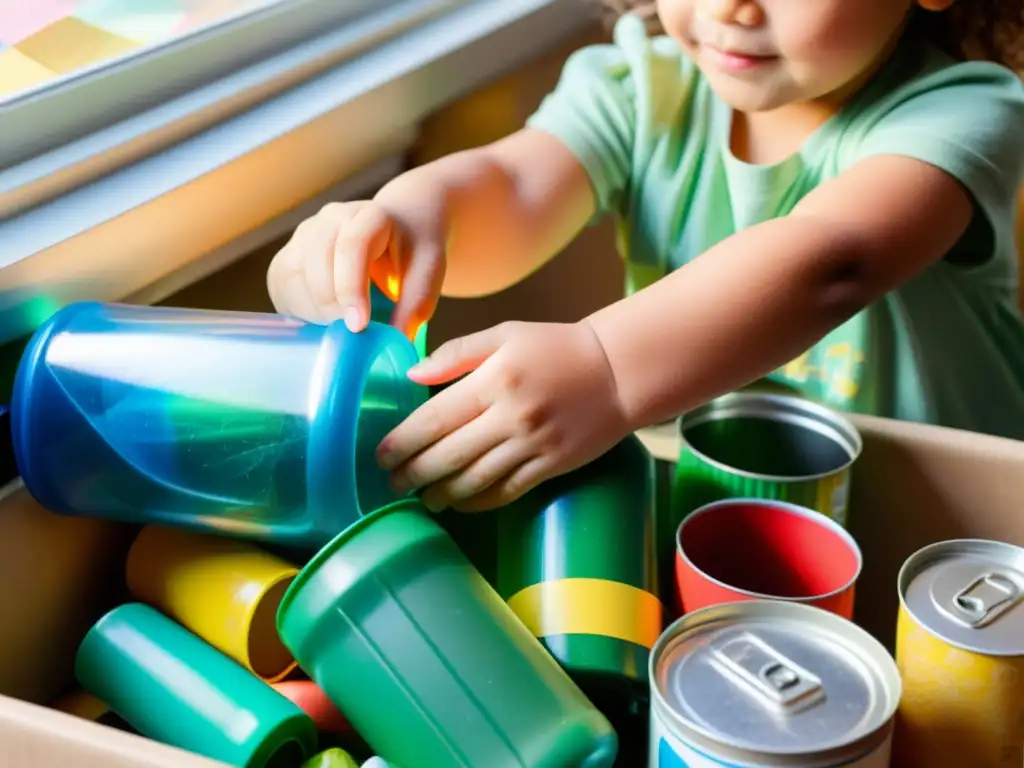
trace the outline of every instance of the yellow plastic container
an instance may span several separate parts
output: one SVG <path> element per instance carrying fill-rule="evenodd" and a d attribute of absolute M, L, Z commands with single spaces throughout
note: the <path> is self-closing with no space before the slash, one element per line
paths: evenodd
<path fill-rule="evenodd" d="M 295 566 L 248 543 L 234 539 L 151 525 L 143 528 L 131 547 L 127 561 L 127 585 L 133 597 L 160 610 L 267 682 L 276 682 L 287 676 L 297 665 L 278 637 L 275 620 L 279 602 L 298 571 Z"/>

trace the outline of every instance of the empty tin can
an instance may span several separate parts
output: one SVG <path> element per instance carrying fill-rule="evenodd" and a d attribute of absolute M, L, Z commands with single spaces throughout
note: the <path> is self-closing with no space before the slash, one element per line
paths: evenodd
<path fill-rule="evenodd" d="M 803 507 L 782 502 L 757 499 L 733 499 L 713 503 L 695 511 L 681 523 L 677 537 L 676 582 L 678 602 L 686 613 L 715 604 L 756 599 L 776 599 L 798 602 L 829 610 L 847 619 L 853 619 L 856 582 L 861 572 L 862 556 L 858 545 L 848 531 L 828 517 Z"/>
<path fill-rule="evenodd" d="M 955 765 L 976 768 L 1020 768 L 1024 762 L 1024 548 L 1001 542 L 981 540 L 955 540 L 929 545 L 911 556 L 903 565 L 898 578 L 900 605 L 897 627 L 896 660 L 904 681 L 904 696 L 898 714 L 894 753 L 899 768 L 936 768 Z"/>
<path fill-rule="evenodd" d="M 690 512 L 711 502 L 738 497 L 750 497 L 779 500 L 803 506 L 828 515 L 841 525 L 846 526 L 850 469 L 862 450 L 862 440 L 853 423 L 830 409 L 800 397 L 751 391 L 728 394 L 680 417 L 681 447 L 673 490 L 673 510 L 676 526 Z"/>
<path fill-rule="evenodd" d="M 649 768 L 790 768 L 885 768 L 889 765 L 893 719 L 902 689 L 896 665 L 880 643 L 852 623 L 832 613 L 806 605 L 769 601 L 721 604 L 688 615 L 676 621 L 660 638 L 652 653 L 650 669 L 651 701 Z"/>

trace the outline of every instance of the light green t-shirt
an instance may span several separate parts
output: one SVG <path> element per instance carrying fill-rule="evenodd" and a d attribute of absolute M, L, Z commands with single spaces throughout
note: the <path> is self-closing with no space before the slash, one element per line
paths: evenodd
<path fill-rule="evenodd" d="M 669 37 L 648 38 L 639 19 L 627 15 L 617 25 L 613 44 L 592 46 L 576 52 L 566 64 L 559 84 L 528 122 L 556 136 L 576 155 L 590 176 L 601 214 L 614 213 L 619 220 L 619 245 L 627 265 L 627 292 L 639 290 L 739 230 L 787 214 L 804 195 L 863 158 L 883 154 L 903 154 L 936 165 L 958 179 L 973 196 L 979 212 L 966 235 L 949 256 L 827 335 L 818 345 L 771 376 L 835 408 L 1024 439 L 1024 325 L 1017 307 L 1017 259 L 1014 241 L 1016 198 L 1024 173 L 1024 86 L 1011 71 L 988 63 L 956 63 L 931 47 L 908 43 L 852 102 L 809 137 L 796 154 L 775 165 L 751 165 L 737 159 L 729 149 L 730 108 L 715 95 L 697 68 Z"/>

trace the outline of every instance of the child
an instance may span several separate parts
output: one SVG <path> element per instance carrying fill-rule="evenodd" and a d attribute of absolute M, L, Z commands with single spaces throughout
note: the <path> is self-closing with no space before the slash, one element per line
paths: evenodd
<path fill-rule="evenodd" d="M 420 488 L 427 506 L 471 511 L 500 507 L 549 477 L 574 469 L 603 453 L 634 429 L 662 421 L 766 375 L 838 408 L 1024 439 L 1024 323 L 1016 306 L 1015 203 L 1024 163 L 1024 86 L 1008 67 L 1021 68 L 1024 0 L 657 0 L 657 16 L 667 35 L 650 38 L 640 15 L 627 13 L 616 25 L 614 43 L 581 49 L 567 63 L 559 84 L 522 131 L 489 146 L 465 151 L 415 169 L 387 184 L 372 201 L 332 204 L 302 225 L 269 268 L 268 285 L 277 310 L 320 322 L 342 317 L 356 331 L 368 321 L 368 280 L 400 296 L 392 322 L 410 333 L 432 315 L 439 295 L 476 296 L 503 290 L 539 268 L 597 216 L 615 214 L 628 276 L 628 297 L 573 324 L 507 324 L 444 344 L 409 375 L 431 386 L 470 374 L 434 397 L 383 440 L 378 455 L 400 489 Z M 986 57 L 1005 64 L 956 61 L 941 50 Z"/>

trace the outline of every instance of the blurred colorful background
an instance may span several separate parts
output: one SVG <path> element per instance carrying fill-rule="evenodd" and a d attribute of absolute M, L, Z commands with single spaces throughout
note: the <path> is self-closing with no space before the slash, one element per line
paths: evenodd
<path fill-rule="evenodd" d="M 0 0 L 0 103 L 68 75 L 192 33 L 250 12 L 258 8 L 288 0 Z"/>

